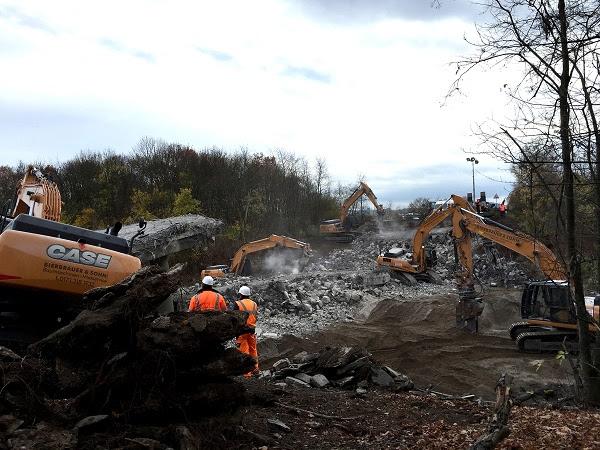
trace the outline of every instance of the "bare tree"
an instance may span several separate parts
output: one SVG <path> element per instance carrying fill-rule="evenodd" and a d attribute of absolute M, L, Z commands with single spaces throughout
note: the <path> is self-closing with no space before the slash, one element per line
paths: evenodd
<path fill-rule="evenodd" d="M 556 152 L 561 162 L 562 184 L 559 196 L 548 190 L 561 217 L 559 222 L 566 236 L 566 259 L 573 290 L 578 322 L 579 354 L 585 399 L 591 403 L 600 403 L 600 385 L 597 371 L 592 356 L 589 326 L 592 319 L 586 311 L 581 266 L 581 249 L 577 246 L 576 203 L 574 186 L 575 172 L 579 158 L 577 142 L 582 119 L 589 119 L 593 130 L 594 104 L 585 94 L 598 91 L 581 87 L 597 80 L 586 75 L 598 57 L 600 14 L 599 3 L 593 0 L 500 0 L 486 0 L 487 12 L 492 19 L 489 23 L 479 26 L 477 40 L 471 43 L 476 47 L 476 55 L 458 62 L 458 77 L 453 87 L 454 92 L 459 91 L 466 75 L 472 70 L 484 66 L 496 69 L 508 64 L 517 64 L 524 68 L 523 77 L 515 87 L 504 86 L 516 106 L 515 116 L 511 124 L 493 124 L 491 130 L 480 126 L 479 131 L 492 154 L 506 161 L 518 164 L 530 164 L 539 179 L 543 181 L 536 165 L 528 157 L 527 149 L 533 141 Z M 598 148 L 594 143 L 594 152 L 589 151 L 590 169 L 598 162 Z"/>

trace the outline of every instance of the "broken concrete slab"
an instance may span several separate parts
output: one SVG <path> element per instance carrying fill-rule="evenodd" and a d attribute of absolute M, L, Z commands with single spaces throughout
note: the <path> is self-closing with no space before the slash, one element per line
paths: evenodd
<path fill-rule="evenodd" d="M 289 376 L 285 378 L 285 382 L 290 385 L 292 385 L 304 387 L 309 387 L 311 386 L 307 383 L 301 380 L 294 377 Z"/>
<path fill-rule="evenodd" d="M 281 359 L 275 362 L 272 366 L 273 371 L 278 371 L 284 368 L 286 368 L 290 366 L 290 362 L 289 359 L 285 358 L 286 359 Z"/>
<path fill-rule="evenodd" d="M 322 351 L 316 363 L 316 367 L 323 369 L 338 369 L 361 357 L 369 355 L 367 351 L 361 348 L 355 347 L 334 347 Z"/>
<path fill-rule="evenodd" d="M 132 254 L 140 258 L 143 264 L 161 263 L 170 255 L 193 248 L 205 245 L 214 240 L 214 236 L 219 233 L 223 225 L 223 221 L 196 214 L 186 215 L 148 221 L 144 234 L 134 239 Z M 129 241 L 139 230 L 138 224 L 124 225 L 118 234 Z"/>
<path fill-rule="evenodd" d="M 330 384 L 329 380 L 324 375 L 320 374 L 314 374 L 310 379 L 310 384 L 315 387 L 320 388 L 326 387 L 326 386 Z"/>
<path fill-rule="evenodd" d="M 301 372 L 294 375 L 293 377 L 302 381 L 308 384 L 309 384 L 311 380 L 311 376 Z"/>
<path fill-rule="evenodd" d="M 338 369 L 336 373 L 339 376 L 343 375 L 364 366 L 368 365 L 370 362 L 370 356 L 363 356 L 348 364 Z"/>
<path fill-rule="evenodd" d="M 383 368 L 379 367 L 371 367 L 370 379 L 373 384 L 384 387 L 389 387 L 394 385 L 394 380 Z"/>

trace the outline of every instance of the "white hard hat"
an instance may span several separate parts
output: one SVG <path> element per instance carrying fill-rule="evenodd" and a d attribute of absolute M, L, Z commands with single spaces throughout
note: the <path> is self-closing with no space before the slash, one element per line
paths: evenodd
<path fill-rule="evenodd" d="M 213 286 L 214 284 L 214 280 L 212 276 L 205 276 L 202 280 L 202 284 L 209 286 Z"/>
<path fill-rule="evenodd" d="M 238 292 L 239 292 L 239 294 L 246 296 L 250 296 L 251 294 L 251 289 L 247 286 L 241 286 Z"/>

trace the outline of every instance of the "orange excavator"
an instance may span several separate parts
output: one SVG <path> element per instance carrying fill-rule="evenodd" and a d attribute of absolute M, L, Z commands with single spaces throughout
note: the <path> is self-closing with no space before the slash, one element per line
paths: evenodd
<path fill-rule="evenodd" d="M 342 204 L 340 211 L 340 218 L 322 221 L 320 225 L 320 234 L 328 240 L 347 243 L 354 240 L 355 234 L 351 232 L 351 225 L 348 217 L 350 209 L 362 195 L 366 195 L 375 208 L 379 217 L 383 216 L 385 212 L 383 205 L 379 204 L 377 198 L 369 186 L 365 182 L 361 182 L 355 190 Z"/>
<path fill-rule="evenodd" d="M 453 195 L 450 200 L 440 206 L 421 222 L 413 237 L 412 252 L 408 259 L 403 258 L 404 249 L 392 248 L 376 258 L 378 270 L 389 270 L 391 275 L 408 285 L 414 285 L 419 281 L 441 283 L 440 277 L 431 270 L 436 260 L 435 251 L 427 245 L 428 238 L 432 230 L 454 214 L 457 208 L 462 208 L 470 212 L 475 212 L 471 205 L 462 197 Z"/>
<path fill-rule="evenodd" d="M 201 272 L 201 278 L 208 275 L 214 278 L 220 278 L 225 276 L 229 273 L 236 275 L 248 275 L 252 273 L 251 263 L 247 258 L 247 256 L 254 253 L 266 251 L 270 249 L 283 249 L 285 248 L 300 251 L 299 260 L 296 253 L 293 263 L 285 258 L 275 258 L 275 264 L 281 267 L 287 267 L 294 271 L 300 271 L 310 255 L 311 249 L 309 244 L 289 237 L 276 235 L 273 234 L 265 238 L 244 244 L 235 254 L 233 258 L 230 266 L 224 265 L 217 265 L 209 266 Z"/>
<path fill-rule="evenodd" d="M 62 203 L 59 190 L 56 184 L 35 167 L 30 166 L 16 192 L 16 202 L 12 208 L 12 200 L 6 203 L 0 215 L 0 340 L 9 344 L 14 341 L 29 342 L 43 336 L 71 318 L 77 308 L 77 302 L 88 289 L 118 283 L 141 267 L 140 260 L 129 254 L 133 239 L 129 242 L 117 235 L 120 224 L 118 223 L 106 234 L 60 223 Z M 135 237 L 144 232 L 142 227 Z"/>
<path fill-rule="evenodd" d="M 441 206 L 426 219 L 418 229 L 413 242 L 414 249 L 412 261 L 403 260 L 399 261 L 382 256 L 378 257 L 378 264 L 401 273 L 422 273 L 427 269 L 423 243 L 432 228 L 449 218 L 452 223 L 452 236 L 455 244 L 458 267 L 456 274 L 459 300 L 456 310 L 457 326 L 476 333 L 478 327 L 477 319 L 483 310 L 483 306 L 480 296 L 475 290 L 476 280 L 473 272 L 472 237 L 477 235 L 513 251 L 525 257 L 535 264 L 547 279 L 543 281 L 531 282 L 526 285 L 522 293 L 521 306 L 521 321 L 512 325 L 509 333 L 521 351 L 541 351 L 558 349 L 564 340 L 572 342 L 576 339 L 576 316 L 566 269 L 551 250 L 533 237 L 477 214 L 466 200 L 460 196 L 452 195 L 450 201 Z M 600 298 L 586 297 L 587 312 L 596 320 L 600 319 Z"/>

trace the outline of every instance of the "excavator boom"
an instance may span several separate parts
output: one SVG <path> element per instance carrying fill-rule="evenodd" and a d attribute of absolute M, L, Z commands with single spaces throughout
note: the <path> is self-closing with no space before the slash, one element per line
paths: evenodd
<path fill-rule="evenodd" d="M 343 203 L 340 210 L 340 220 L 343 224 L 347 219 L 350 209 L 362 195 L 366 195 L 371 202 L 374 206 L 378 214 L 383 215 L 384 211 L 383 205 L 379 204 L 377 197 L 375 195 L 369 186 L 365 182 L 360 182 L 358 187 Z"/>
<path fill-rule="evenodd" d="M 377 198 L 369 186 L 361 181 L 359 185 L 349 197 L 345 199 L 341 206 L 339 219 L 328 220 L 321 222 L 320 229 L 320 233 L 328 239 L 340 242 L 351 242 L 354 237 L 350 230 L 347 221 L 350 209 L 362 195 L 366 195 L 374 206 L 379 216 L 383 216 L 385 213 L 383 206 L 379 203 Z"/>

